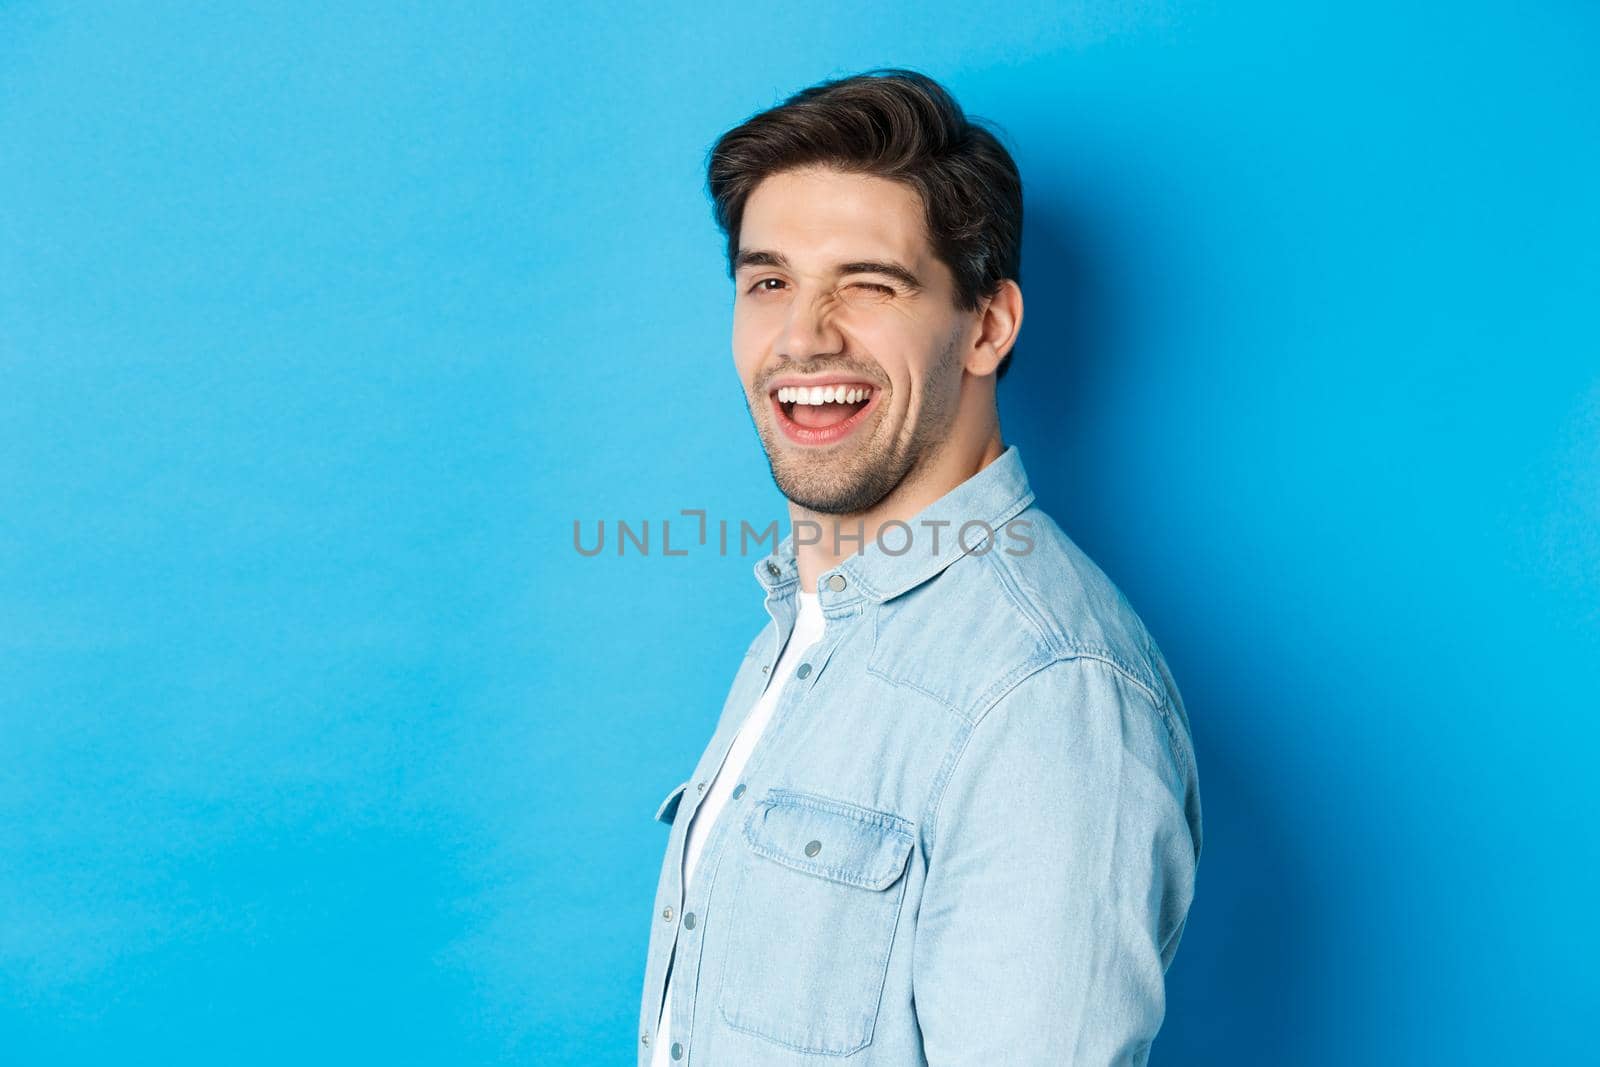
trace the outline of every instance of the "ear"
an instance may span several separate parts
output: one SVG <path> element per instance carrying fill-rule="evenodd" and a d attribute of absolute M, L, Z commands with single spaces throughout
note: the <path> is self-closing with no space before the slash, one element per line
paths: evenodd
<path fill-rule="evenodd" d="M 980 305 L 977 335 L 965 353 L 964 365 L 967 372 L 976 376 L 993 375 L 1002 361 L 1014 345 L 1020 330 L 1023 314 L 1023 303 L 1020 287 L 1014 280 L 1006 279 L 1000 282 L 993 294 Z"/>

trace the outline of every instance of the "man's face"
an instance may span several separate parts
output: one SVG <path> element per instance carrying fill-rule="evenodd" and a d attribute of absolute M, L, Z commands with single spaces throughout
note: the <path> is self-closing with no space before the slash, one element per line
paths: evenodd
<path fill-rule="evenodd" d="M 732 352 L 777 487 L 793 502 L 819 513 L 850 514 L 866 511 L 890 492 L 948 437 L 955 417 L 963 370 L 961 345 L 975 314 L 954 306 L 954 279 L 928 244 L 921 200 L 909 186 L 877 177 L 849 174 L 829 168 L 805 168 L 768 176 L 749 196 L 743 214 L 735 279 Z"/>

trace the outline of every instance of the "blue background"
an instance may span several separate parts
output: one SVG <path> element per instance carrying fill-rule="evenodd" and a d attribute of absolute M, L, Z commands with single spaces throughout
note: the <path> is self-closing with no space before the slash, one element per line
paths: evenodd
<path fill-rule="evenodd" d="M 19 2 L 0 6 L 0 1051 L 5 1063 L 629 1063 L 663 830 L 652 812 L 702 752 L 740 651 L 764 618 L 747 557 L 578 556 L 572 522 L 661 520 L 689 507 L 756 523 L 783 516 L 731 367 L 728 282 L 702 185 L 704 152 L 722 130 L 807 83 L 883 64 L 922 68 L 1005 129 L 1026 180 L 1025 326 L 1000 404 L 1045 506 L 1122 587 L 1168 653 L 1195 723 L 1208 836 L 1192 920 L 1173 970 L 1156 1064 L 1572 1063 L 1593 1056 L 1596 712 L 1600 705 L 1600 121 L 1595 10 L 1584 5 L 1235 5 L 707 4 L 580 11 L 586 5 L 77 5 Z"/>

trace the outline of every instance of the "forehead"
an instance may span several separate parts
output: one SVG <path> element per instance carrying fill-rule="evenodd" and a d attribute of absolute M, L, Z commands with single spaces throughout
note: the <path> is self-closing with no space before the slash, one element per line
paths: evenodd
<path fill-rule="evenodd" d="M 876 176 L 846 173 L 829 168 L 808 168 L 777 173 L 762 180 L 747 199 L 740 225 L 741 247 L 779 250 L 802 268 L 861 259 L 892 258 L 917 269 L 927 267 L 932 260 L 920 196 L 907 185 Z"/>

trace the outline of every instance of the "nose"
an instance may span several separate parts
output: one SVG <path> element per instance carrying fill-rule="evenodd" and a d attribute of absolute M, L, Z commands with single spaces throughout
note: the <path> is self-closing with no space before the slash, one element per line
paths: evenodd
<path fill-rule="evenodd" d="M 813 295 L 798 294 L 789 307 L 789 312 L 780 341 L 779 354 L 790 360 L 803 361 L 820 356 L 835 355 L 842 350 L 842 336 L 833 321 L 831 305 L 832 298 L 827 292 Z"/>

